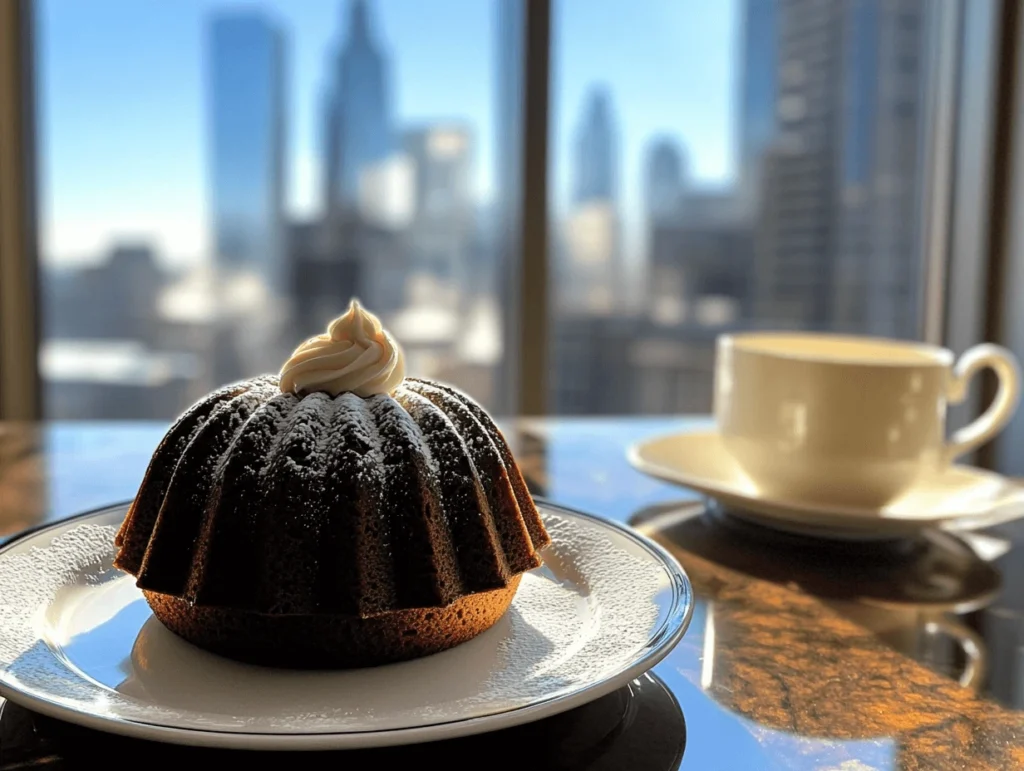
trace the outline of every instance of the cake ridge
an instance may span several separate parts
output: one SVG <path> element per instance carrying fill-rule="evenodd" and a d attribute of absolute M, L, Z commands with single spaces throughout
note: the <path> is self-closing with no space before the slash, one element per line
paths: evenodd
<path fill-rule="evenodd" d="M 449 522 L 438 500 L 434 461 L 420 427 L 400 402 L 390 397 L 379 397 L 371 403 L 381 441 L 384 475 L 382 509 L 389 513 L 396 536 L 393 542 L 396 584 L 399 605 L 439 607 L 447 603 L 463 585 L 462 571 L 457 559 Z"/>
<path fill-rule="evenodd" d="M 416 383 L 425 384 L 445 393 L 463 403 L 485 427 L 495 442 L 507 471 L 523 518 L 536 550 L 542 548 L 550 543 L 550 537 L 547 532 L 520 470 L 514 459 L 503 434 L 491 417 L 478 403 L 466 394 L 450 385 L 422 378 L 407 377 L 405 383 Z"/>
<path fill-rule="evenodd" d="M 492 435 L 461 399 L 451 397 L 429 383 L 417 382 L 405 389 L 419 394 L 430 401 L 454 423 L 465 445 L 475 444 L 473 452 L 469 452 L 478 481 L 487 501 L 490 516 L 500 541 L 509 572 L 516 573 L 538 567 L 540 563 L 514 493 L 507 469 Z M 505 516 L 497 516 L 494 510 L 505 506 L 514 509 Z M 519 548 L 525 543 L 529 548 Z"/>
<path fill-rule="evenodd" d="M 139 570 L 154 525 L 176 465 L 176 460 L 170 463 L 168 456 L 173 455 L 179 457 L 191 439 L 206 421 L 208 414 L 193 412 L 171 429 L 158 446 L 143 478 L 139 491 L 129 507 L 125 517 L 115 537 L 115 545 L 118 549 L 114 564 L 119 568 L 133 573 Z M 161 464 L 161 460 L 169 461 Z"/>
<path fill-rule="evenodd" d="M 287 546 L 287 541 L 283 536 L 279 520 L 289 515 L 279 503 L 285 492 L 287 464 L 286 451 L 294 438 L 288 428 L 302 412 L 301 400 L 293 394 L 274 391 L 266 401 L 267 413 L 265 428 L 271 433 L 254 480 L 256 497 L 263 505 L 246 511 L 253 538 L 254 548 L 250 550 L 249 558 L 254 562 L 252 573 L 255 579 L 255 608 L 263 613 L 283 609 L 281 601 L 280 566 L 276 564 L 272 554 Z M 270 543 L 274 543 L 274 549 L 265 548 Z"/>
<path fill-rule="evenodd" d="M 324 565 L 334 564 L 335 570 L 322 570 L 319 575 L 317 592 L 326 610 L 360 616 L 369 612 L 363 587 L 364 574 L 359 563 L 360 525 L 363 510 L 377 495 L 381 484 L 379 471 L 369 459 L 372 453 L 371 436 L 357 423 L 362 400 L 351 394 L 343 394 L 335 398 L 335 409 L 329 425 L 329 433 L 336 439 L 324 458 L 325 469 L 324 507 L 333 514 L 325 519 L 319 550 Z M 357 473 L 347 473 L 354 464 Z"/>
<path fill-rule="evenodd" d="M 298 401 L 279 421 L 279 436 L 266 455 L 265 466 L 269 472 L 259 480 L 262 494 L 277 516 L 262 516 L 258 525 L 263 534 L 257 536 L 274 545 L 273 550 L 265 550 L 263 577 L 269 595 L 267 612 L 281 614 L 314 612 L 316 601 L 313 592 L 321 559 L 313 547 L 318 542 L 319 518 L 313 514 L 322 497 L 323 468 L 319 464 L 303 462 L 315 454 L 318 436 L 323 434 L 325 394 L 312 394 Z"/>
<path fill-rule="evenodd" d="M 172 472 L 167 491 L 151 530 L 149 542 L 139 567 L 137 577 L 140 588 L 179 594 L 186 588 L 196 539 L 188 526 L 196 519 L 200 520 L 208 502 L 197 500 L 207 486 L 213 484 L 212 474 L 203 473 L 205 468 L 211 471 L 220 455 L 230 442 L 230 437 L 225 441 L 226 434 L 232 427 L 242 423 L 248 415 L 247 411 L 258 407 L 258 392 L 247 390 L 217 405 L 188 442 Z M 182 491 L 175 484 L 176 477 L 185 473 L 190 477 L 189 486 Z M 221 447 L 212 454 L 203 451 L 204 440 L 213 448 Z M 188 552 L 187 561 L 180 555 Z"/>
<path fill-rule="evenodd" d="M 460 531 L 457 537 L 459 541 L 460 571 L 467 588 L 478 590 L 506 587 L 511 574 L 486 499 L 482 492 L 473 462 L 461 437 L 449 417 L 421 394 L 409 391 L 404 407 L 419 426 L 428 445 L 432 445 L 432 456 L 436 459 L 445 505 L 450 501 L 457 514 L 452 517 Z"/>
<path fill-rule="evenodd" d="M 259 515 L 257 503 L 262 500 L 259 474 L 246 456 L 267 452 L 277 433 L 273 429 L 279 422 L 283 407 L 289 405 L 289 399 L 267 396 L 239 427 L 225 456 L 216 498 L 210 502 L 210 530 L 200 572 L 192 575 L 192 587 L 186 599 L 197 605 L 224 605 L 255 610 L 265 604 L 266 596 L 263 561 L 256 543 L 255 533 Z"/>
<path fill-rule="evenodd" d="M 282 429 L 286 426 L 291 415 L 291 411 L 285 411 L 273 416 L 274 424 L 274 430 L 271 443 L 267 450 L 267 457 L 271 457 L 276 453 L 278 445 L 284 440 L 286 434 Z M 276 404 L 285 403 L 294 409 L 299 401 L 295 394 L 278 392 L 273 394 L 267 401 L 268 404 L 272 402 Z M 261 469 L 260 476 L 265 476 L 269 469 L 269 464 L 264 464 Z"/>
<path fill-rule="evenodd" d="M 161 466 L 156 460 L 180 447 L 174 454 L 180 456 L 191 439 L 202 426 L 219 403 L 237 396 L 251 389 L 252 385 L 242 382 L 224 386 L 197 400 L 175 420 L 157 447 L 140 486 L 140 493 L 133 502 L 115 537 L 115 546 L 124 548 L 122 558 L 126 564 L 115 566 L 126 569 L 125 565 L 132 565 L 132 570 L 137 570 L 141 563 L 142 553 L 137 543 L 126 544 L 125 539 L 132 521 L 138 513 L 136 502 L 140 496 L 145 499 L 144 493 L 155 484 L 161 488 L 161 496 L 169 483 L 174 467 Z M 151 530 L 153 522 L 149 522 L 141 531 Z M 183 437 L 180 433 L 188 426 L 188 434 Z M 154 521 L 158 511 L 151 514 Z"/>
<path fill-rule="evenodd" d="M 391 523 L 387 517 L 375 517 L 386 484 L 380 443 L 381 439 L 373 411 L 373 401 L 388 397 L 372 396 L 364 398 L 348 393 L 338 397 L 347 399 L 352 406 L 350 412 L 361 432 L 367 451 L 359 460 L 359 479 L 368 478 L 375 484 L 352 510 L 358 514 L 356 531 L 362 559 L 357 560 L 362 591 L 358 606 L 361 617 L 385 610 L 396 604 L 397 592 L 394 560 L 390 558 L 393 550 Z"/>

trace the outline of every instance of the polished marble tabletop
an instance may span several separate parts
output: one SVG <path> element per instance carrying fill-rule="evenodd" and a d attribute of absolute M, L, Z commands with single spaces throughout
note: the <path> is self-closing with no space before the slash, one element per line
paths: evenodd
<path fill-rule="evenodd" d="M 970 534 L 927 533 L 918 539 L 870 545 L 829 543 L 780 534 L 747 524 L 707 505 L 694 493 L 643 476 L 629 467 L 624 452 L 630 443 L 652 435 L 701 426 L 706 419 L 525 419 L 503 425 L 535 494 L 557 503 L 631 524 L 672 551 L 691 577 L 699 599 L 689 631 L 676 649 L 647 676 L 581 710 L 507 732 L 425 746 L 345 753 L 344 768 L 407 765 L 485 757 L 488 768 L 664 769 L 852 771 L 910 769 L 1024 769 L 1024 521 Z M 10 539 L 25 528 L 131 498 L 166 423 L 72 423 L 0 426 L 0 539 Z M 0 714 L 0 768 L 91 768 L 98 753 L 115 753 L 126 762 L 154 757 L 191 763 L 211 752 L 133 742 L 57 723 L 7 703 Z M 289 767 L 338 767 L 338 755 L 320 754 L 289 763 Z M 526 748 L 529 761 L 508 752 L 509 747 Z"/>

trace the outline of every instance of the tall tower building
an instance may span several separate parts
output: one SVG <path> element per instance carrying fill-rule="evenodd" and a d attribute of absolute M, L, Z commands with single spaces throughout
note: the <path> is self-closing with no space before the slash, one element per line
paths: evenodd
<path fill-rule="evenodd" d="M 285 292 L 283 195 L 284 191 L 283 155 L 284 149 L 284 40 L 280 29 L 265 17 L 252 11 L 223 13 L 212 18 L 209 28 L 208 104 L 209 108 L 212 231 L 216 266 L 223 272 L 249 274 L 261 280 L 272 293 Z"/>
<path fill-rule="evenodd" d="M 924 263 L 918 228 L 922 176 L 917 148 L 921 145 L 927 65 L 927 4 L 911 0 L 858 0 L 847 12 L 860 14 L 860 25 L 851 19 L 850 29 L 864 29 L 868 38 L 857 47 L 848 49 L 847 58 L 874 56 L 876 75 L 872 92 L 873 108 L 865 112 L 873 118 L 871 155 L 862 161 L 868 167 L 870 226 L 860 231 L 872 235 L 864 272 L 870 280 L 862 303 L 850 303 L 867 309 L 863 317 L 855 322 L 868 334 L 901 337 L 917 337 L 920 333 L 920 293 Z M 853 209 L 847 189 L 843 191 L 844 209 Z M 859 227 L 855 220 L 847 232 Z"/>
<path fill-rule="evenodd" d="M 618 139 L 610 96 L 606 88 L 595 86 L 588 95 L 574 140 L 575 145 L 571 207 L 565 224 L 559 272 L 559 305 L 571 312 L 610 315 L 620 310 L 626 301 L 626 277 L 622 259 L 620 214 L 618 208 Z"/>
<path fill-rule="evenodd" d="M 924 9 L 914 0 L 780 0 L 780 45 L 776 69 L 779 94 L 777 105 L 778 136 L 766 153 L 756 239 L 754 318 L 775 326 L 827 329 L 905 337 L 916 336 L 916 300 L 922 262 L 916 240 L 916 207 L 921 186 L 916 149 L 921 129 L 921 100 L 923 91 Z"/>
<path fill-rule="evenodd" d="M 740 128 L 739 137 L 740 191 L 746 201 L 752 206 L 758 189 L 763 156 L 777 135 L 776 105 L 778 94 L 778 75 L 780 32 L 780 0 L 744 0 L 742 15 L 742 54 L 740 97 L 739 102 Z"/>
<path fill-rule="evenodd" d="M 372 33 L 366 0 L 349 0 L 347 7 L 346 37 L 332 61 L 327 98 L 325 128 L 325 202 L 327 212 L 356 207 L 359 197 L 360 176 L 371 166 L 385 161 L 395 149 L 395 144 L 388 62 Z"/>
<path fill-rule="evenodd" d="M 471 163 L 472 139 L 468 127 L 454 123 L 439 123 L 409 129 L 403 133 L 403 146 L 414 168 L 413 201 L 409 238 L 413 266 L 452 284 L 461 291 L 468 286 L 468 252 L 473 222 L 473 211 L 471 189 Z"/>
<path fill-rule="evenodd" d="M 872 201 L 873 164 L 880 118 L 878 99 L 880 88 L 879 48 L 882 20 L 876 0 L 854 0 L 848 5 L 842 42 L 843 74 L 839 85 L 842 128 L 842 141 L 837 176 L 835 276 L 831 293 L 836 325 L 841 328 L 860 329 L 869 319 L 867 303 L 874 282 L 870 267 L 876 236 L 871 232 L 875 211 Z"/>
<path fill-rule="evenodd" d="M 612 111 L 610 95 L 605 87 L 594 87 L 589 94 L 575 138 L 575 182 L 573 190 L 573 203 L 577 205 L 598 201 L 612 202 L 617 199 L 617 180 L 618 139 Z"/>
<path fill-rule="evenodd" d="M 686 184 L 687 171 L 683 154 L 677 143 L 672 138 L 664 137 L 652 142 L 648 151 L 645 165 L 644 186 L 644 204 L 646 216 L 650 224 L 666 221 L 678 216 Z"/>
<path fill-rule="evenodd" d="M 826 328 L 831 320 L 833 276 L 835 267 L 836 185 L 842 115 L 838 110 L 837 84 L 842 83 L 843 10 L 839 0 L 780 0 L 780 44 L 776 66 L 779 90 L 777 109 L 779 137 L 765 155 L 757 225 L 753 316 L 764 323 L 783 327 Z"/>

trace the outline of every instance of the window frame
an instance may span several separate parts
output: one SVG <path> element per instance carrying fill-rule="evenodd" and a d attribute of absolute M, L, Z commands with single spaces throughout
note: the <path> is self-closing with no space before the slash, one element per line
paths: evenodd
<path fill-rule="evenodd" d="M 1024 307 L 1014 292 L 1014 287 L 1024 286 L 1024 10 L 1012 0 L 1004 0 L 1003 16 L 1000 20 L 1003 53 L 1000 77 L 1000 101 L 1006 112 L 999 124 L 1001 130 L 996 148 L 1000 171 L 997 202 L 993 216 L 993 231 L 996 244 L 994 270 L 987 283 L 989 304 L 988 323 L 993 337 L 1015 352 L 1024 351 Z M 1024 467 L 1024 414 L 1020 410 L 992 445 L 987 448 L 986 465 L 1008 475 L 1022 476 Z M 986 396 L 990 396 L 993 389 L 990 383 Z"/>
<path fill-rule="evenodd" d="M 42 416 L 42 401 L 38 359 L 40 337 L 38 268 L 39 264 L 37 217 L 35 130 L 32 3 L 28 0 L 7 0 L 0 3 L 0 420 L 39 420 Z"/>
<path fill-rule="evenodd" d="M 552 0 L 524 0 L 518 4 L 522 6 L 524 37 L 522 71 L 522 154 L 520 196 L 518 203 L 520 232 L 517 240 L 519 248 L 512 253 L 513 286 L 512 308 L 505 311 L 507 328 L 511 331 L 512 349 L 504 353 L 515 373 L 515 414 L 523 416 L 547 415 L 550 393 L 548 373 L 551 323 L 550 314 L 548 177 L 549 171 L 548 145 L 550 136 L 551 32 Z"/>
<path fill-rule="evenodd" d="M 981 342 L 1002 340 L 997 288 L 1005 272 L 1006 257 L 1003 221 L 1006 203 L 1006 164 L 999 161 L 1005 154 L 1011 121 L 1009 93 L 1012 88 L 1013 48 L 1007 45 L 1016 12 L 1015 3 L 1002 0 L 959 0 L 957 32 L 958 64 L 956 79 L 954 143 L 950 150 L 952 157 L 952 189 L 946 210 L 938 213 L 948 224 L 946 266 L 943 272 L 943 322 L 936 341 L 958 354 Z M 972 383 L 965 402 L 950 409 L 950 429 L 962 427 L 975 418 L 994 395 L 994 382 L 981 378 Z M 964 458 L 965 462 L 991 467 L 994 461 L 992 444 Z"/>

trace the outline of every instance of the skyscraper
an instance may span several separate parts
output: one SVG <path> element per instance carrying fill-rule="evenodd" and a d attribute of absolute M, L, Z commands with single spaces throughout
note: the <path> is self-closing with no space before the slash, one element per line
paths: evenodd
<path fill-rule="evenodd" d="M 741 179 L 753 183 L 763 153 L 775 137 L 777 131 L 776 108 L 778 85 L 780 30 L 779 24 L 780 0 L 743 0 L 743 10 L 741 84 L 739 109 L 740 121 L 740 151 Z"/>
<path fill-rule="evenodd" d="M 617 186 L 618 138 L 612 110 L 610 94 L 604 86 L 596 86 L 589 93 L 582 117 L 575 138 L 575 182 L 573 190 L 573 203 L 577 205 L 599 201 L 611 202 L 617 199 Z"/>
<path fill-rule="evenodd" d="M 842 328 L 860 329 L 868 319 L 867 297 L 873 282 L 869 265 L 872 260 L 874 236 L 871 232 L 874 207 L 871 202 L 872 168 L 879 114 L 876 96 L 879 89 L 879 51 L 881 19 L 877 0 L 852 0 L 847 7 L 842 53 L 844 68 L 840 84 L 843 136 L 837 174 L 838 197 L 836 219 L 835 276 L 831 297 L 835 323 Z"/>
<path fill-rule="evenodd" d="M 653 141 L 649 146 L 645 167 L 644 190 L 645 198 L 644 202 L 647 218 L 652 224 L 670 219 L 678 215 L 686 182 L 686 171 L 682 153 L 676 141 L 666 136 Z"/>
<path fill-rule="evenodd" d="M 916 295 L 922 263 L 915 239 L 920 176 L 916 149 L 920 132 L 925 24 L 918 0 L 781 0 L 778 63 L 778 136 L 766 153 L 756 241 L 754 316 L 765 323 L 903 337 L 916 336 Z"/>
<path fill-rule="evenodd" d="M 214 16 L 209 27 L 209 54 L 210 161 L 212 196 L 212 224 L 216 266 L 223 272 L 244 272 L 261 280 L 272 293 L 284 292 L 283 150 L 284 146 L 284 37 L 276 25 L 257 12 L 239 11 Z"/>
<path fill-rule="evenodd" d="M 570 312 L 613 314 L 620 310 L 626 299 L 625 271 L 622 262 L 620 214 L 617 197 L 619 148 L 610 95 L 606 88 L 596 85 L 588 94 L 576 133 L 571 207 L 565 222 L 562 249 L 558 266 L 559 306 Z"/>
<path fill-rule="evenodd" d="M 360 176 L 368 167 L 387 160 L 395 145 L 388 63 L 370 28 L 369 12 L 365 0 L 349 0 L 347 7 L 346 37 L 332 62 L 332 68 L 329 74 L 325 127 L 325 202 L 328 213 L 355 206 L 358 202 Z"/>
<path fill-rule="evenodd" d="M 918 215 L 922 176 L 920 172 L 918 147 L 921 143 L 924 109 L 924 83 L 927 71 L 928 6 L 914 0 L 860 0 L 848 13 L 861 9 L 868 37 L 860 45 L 861 57 L 874 56 L 876 78 L 866 96 L 873 101 L 873 108 L 866 111 L 873 121 L 871 153 L 866 159 L 871 224 L 865 230 L 872 236 L 865 270 L 869 283 L 862 302 L 851 303 L 865 308 L 863 317 L 857 320 L 858 328 L 869 334 L 899 337 L 916 337 L 920 331 L 920 299 L 924 262 L 919 240 Z M 843 194 L 844 205 L 849 207 L 851 195 Z M 848 231 L 859 227 L 855 220 Z"/>
<path fill-rule="evenodd" d="M 836 108 L 841 99 L 836 84 L 842 82 L 843 9 L 840 0 L 780 0 L 780 45 L 775 66 L 780 81 L 777 108 L 779 137 L 765 156 L 756 241 L 754 318 L 782 327 L 829 328 L 834 310 L 832 292 L 835 268 L 836 186 L 842 116 Z"/>
<path fill-rule="evenodd" d="M 472 141 L 471 132 L 467 125 L 452 122 L 430 124 L 407 129 L 403 135 L 403 146 L 415 169 L 414 198 L 414 221 L 451 223 L 457 230 L 468 227 L 472 207 L 470 184 Z"/>
<path fill-rule="evenodd" d="M 409 236 L 412 266 L 452 283 L 461 291 L 468 286 L 467 264 L 469 243 L 473 222 L 473 211 L 470 185 L 471 163 L 471 135 L 468 127 L 455 123 L 438 123 L 406 130 L 403 135 L 403 147 L 411 161 L 413 169 L 413 213 Z"/>

